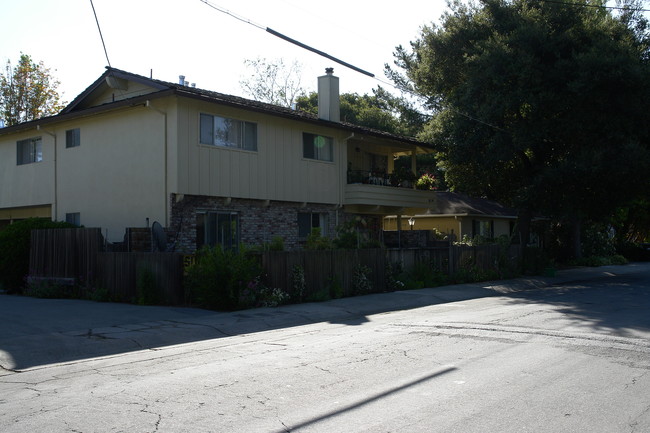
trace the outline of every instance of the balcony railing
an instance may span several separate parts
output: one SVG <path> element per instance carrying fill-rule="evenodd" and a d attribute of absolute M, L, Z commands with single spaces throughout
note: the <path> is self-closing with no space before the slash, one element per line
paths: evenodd
<path fill-rule="evenodd" d="M 382 172 L 375 172 L 364 170 L 348 170 L 347 175 L 347 184 L 364 184 L 395 187 L 406 188 L 413 189 L 413 182 L 409 180 L 401 180 L 394 174 L 389 174 Z"/>

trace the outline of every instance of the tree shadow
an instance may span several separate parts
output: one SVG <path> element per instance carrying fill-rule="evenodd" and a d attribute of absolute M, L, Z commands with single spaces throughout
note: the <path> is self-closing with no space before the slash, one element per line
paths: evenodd
<path fill-rule="evenodd" d="M 168 346 L 319 323 L 347 326 L 363 326 L 371 315 L 486 297 L 508 297 L 512 303 L 541 303 L 553 305 L 563 317 L 585 326 L 622 336 L 630 336 L 650 330 L 650 265 L 643 265 L 607 274 L 602 271 L 582 273 L 583 281 L 573 280 L 563 284 L 560 279 L 545 281 L 557 284 L 537 289 L 539 281 L 514 280 L 379 294 L 340 299 L 318 303 L 288 305 L 277 308 L 266 308 L 227 313 L 192 308 L 139 306 L 127 304 L 98 303 L 89 301 L 40 299 L 6 295 L 0 297 L 0 375 L 54 363 L 67 363 L 95 357 L 114 356 L 140 350 L 156 350 Z"/>
<path fill-rule="evenodd" d="M 574 281 L 537 290 L 519 292 L 510 294 L 513 303 L 540 303 L 553 306 L 555 311 L 560 315 L 562 320 L 580 327 L 624 337 L 637 337 L 642 333 L 650 332 L 650 276 L 646 274 L 633 274 L 622 275 L 610 274 L 600 278 L 588 281 Z"/>

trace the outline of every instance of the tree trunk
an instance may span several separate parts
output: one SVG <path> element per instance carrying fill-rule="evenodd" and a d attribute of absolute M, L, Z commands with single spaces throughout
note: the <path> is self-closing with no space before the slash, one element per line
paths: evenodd
<path fill-rule="evenodd" d="M 575 259 L 579 259 L 582 258 L 581 239 L 581 220 L 578 216 L 571 217 L 571 243 L 572 241 L 571 248 L 572 254 Z"/>

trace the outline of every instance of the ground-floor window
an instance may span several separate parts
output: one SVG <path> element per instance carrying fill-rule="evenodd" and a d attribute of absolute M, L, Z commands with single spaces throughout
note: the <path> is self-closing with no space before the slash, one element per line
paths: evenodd
<path fill-rule="evenodd" d="M 237 213 L 215 212 L 206 212 L 197 215 L 196 234 L 197 232 L 197 249 L 204 245 L 208 245 L 213 246 L 218 244 L 229 249 L 237 249 L 240 241 L 240 231 L 239 216 Z"/>
<path fill-rule="evenodd" d="M 490 220 L 486 221 L 477 220 L 473 220 L 472 229 L 472 233 L 473 237 L 479 236 L 490 239 L 494 238 L 494 221 Z"/>
<path fill-rule="evenodd" d="M 298 212 L 298 236 L 300 240 L 304 240 L 308 237 L 312 230 L 312 228 L 320 228 L 321 236 L 325 237 L 329 234 L 327 233 L 328 221 L 328 216 L 326 213 L 306 212 Z"/>

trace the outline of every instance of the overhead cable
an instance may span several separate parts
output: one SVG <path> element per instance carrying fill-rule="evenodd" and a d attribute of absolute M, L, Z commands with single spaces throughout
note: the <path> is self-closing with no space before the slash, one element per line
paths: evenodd
<path fill-rule="evenodd" d="M 207 0 L 199 0 L 203 3 L 220 12 L 228 15 L 238 20 L 263 30 L 277 37 L 316 54 L 329 59 L 346 67 L 355 71 L 371 77 L 375 77 L 375 75 L 344 61 L 322 51 L 305 44 L 295 39 L 289 37 L 277 31 L 265 26 L 256 23 L 240 15 L 234 13 Z"/>

